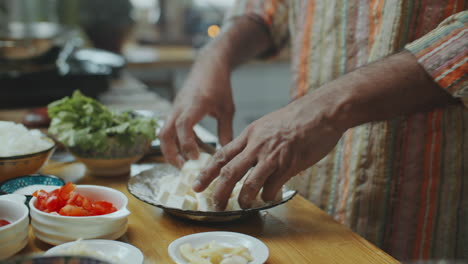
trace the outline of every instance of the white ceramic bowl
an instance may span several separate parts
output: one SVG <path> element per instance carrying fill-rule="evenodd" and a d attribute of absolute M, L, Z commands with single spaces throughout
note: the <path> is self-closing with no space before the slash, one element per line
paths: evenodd
<path fill-rule="evenodd" d="M 127 197 L 122 193 L 114 189 L 106 187 L 93 185 L 77 185 L 75 191 L 82 195 L 87 197 L 93 202 L 101 200 L 111 202 L 118 210 L 113 213 L 104 215 L 79 217 L 55 215 L 38 210 L 35 205 L 37 197 L 33 197 L 29 203 L 31 218 L 31 222 L 35 236 L 39 239 L 49 244 L 56 245 L 79 239 L 116 239 L 122 236 L 127 230 L 128 216 L 130 213 L 126 207 L 128 203 Z"/>
<path fill-rule="evenodd" d="M 0 228 L 0 260 L 5 259 L 15 254 L 21 250 L 27 245 L 28 241 L 29 220 L 28 215 L 28 209 L 24 203 L 26 197 L 18 195 L 5 195 L 0 197 L 0 219 L 6 220 L 11 223 Z M 20 197 L 18 201 L 16 196 Z M 13 197 L 13 199 L 9 198 Z"/>
<path fill-rule="evenodd" d="M 253 259 L 253 261 L 248 264 L 262 264 L 266 262 L 269 256 L 269 249 L 262 241 L 254 237 L 240 233 L 223 231 L 214 231 L 210 232 L 205 232 L 193 234 L 178 238 L 171 243 L 168 248 L 168 253 L 175 263 L 180 264 L 190 264 L 180 253 L 180 247 L 182 244 L 189 243 L 192 247 L 197 248 L 207 244 L 215 240 L 219 244 L 229 247 L 235 247 L 242 246 L 248 248 Z"/>
<path fill-rule="evenodd" d="M 94 239 L 92 240 L 84 240 L 65 243 L 54 247 L 45 252 L 44 256 L 63 255 L 75 255 L 88 256 L 110 261 L 114 260 L 116 263 L 143 264 L 144 260 L 144 255 L 138 248 L 130 244 L 118 241 Z"/>

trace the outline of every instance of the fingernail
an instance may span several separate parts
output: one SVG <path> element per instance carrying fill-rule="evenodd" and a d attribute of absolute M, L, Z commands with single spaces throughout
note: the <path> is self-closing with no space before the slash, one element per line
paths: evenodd
<path fill-rule="evenodd" d="M 194 181 L 192 185 L 192 189 L 196 191 L 198 191 L 201 187 L 201 181 L 197 179 L 195 180 Z"/>
<path fill-rule="evenodd" d="M 179 156 L 178 155 L 177 160 L 179 167 L 182 167 L 184 165 L 185 161 L 185 159 L 183 157 Z"/>
<path fill-rule="evenodd" d="M 188 158 L 191 160 L 197 160 L 197 157 L 195 152 L 193 151 L 189 151 L 187 154 Z"/>

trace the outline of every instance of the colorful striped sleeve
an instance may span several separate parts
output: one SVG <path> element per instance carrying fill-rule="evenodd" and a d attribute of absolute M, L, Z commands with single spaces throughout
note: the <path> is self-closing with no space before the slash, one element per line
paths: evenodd
<path fill-rule="evenodd" d="M 278 54 L 281 49 L 286 46 L 289 40 L 288 17 L 288 7 L 287 0 L 236 0 L 233 6 L 227 14 L 225 21 L 242 16 L 248 17 L 264 26 L 271 36 L 273 43 L 269 50 L 259 57 L 269 57 Z"/>
<path fill-rule="evenodd" d="M 405 48 L 411 52 L 418 60 L 418 61 L 436 82 L 443 88 L 453 96 L 461 99 L 467 108 L 468 106 L 468 63 L 468 11 L 464 11 L 451 16 L 443 21 L 437 28 L 419 39 L 407 45 Z"/>

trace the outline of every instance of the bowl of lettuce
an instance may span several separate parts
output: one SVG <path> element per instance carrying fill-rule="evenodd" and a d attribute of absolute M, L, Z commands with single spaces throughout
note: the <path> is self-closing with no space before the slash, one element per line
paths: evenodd
<path fill-rule="evenodd" d="M 120 112 L 112 111 L 94 99 L 86 96 L 77 90 L 72 96 L 63 98 L 48 105 L 48 112 L 51 122 L 48 132 L 64 145 L 77 160 L 85 164 L 89 173 L 96 176 L 117 176 L 128 174 L 130 170 L 130 165 L 140 159 L 149 148 L 151 143 L 156 137 L 156 120 L 150 117 L 142 116 L 133 111 L 124 111 Z"/>

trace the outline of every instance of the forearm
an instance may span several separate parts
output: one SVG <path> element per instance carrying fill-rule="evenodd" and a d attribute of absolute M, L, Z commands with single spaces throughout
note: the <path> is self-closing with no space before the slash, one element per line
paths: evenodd
<path fill-rule="evenodd" d="M 196 64 L 201 64 L 208 63 L 217 67 L 226 67 L 230 70 L 260 54 L 267 50 L 272 44 L 271 38 L 267 31 L 261 24 L 247 17 L 240 17 L 230 22 L 224 26 L 221 33 L 204 47 L 202 49 L 197 60 Z"/>
<path fill-rule="evenodd" d="M 334 126 L 343 130 L 368 122 L 390 119 L 402 115 L 425 111 L 459 102 L 437 85 L 418 63 L 410 52 L 404 51 L 353 71 L 330 83 L 327 91 L 321 91 L 325 99 L 330 102 L 330 111 L 327 115 L 333 122 Z"/>

